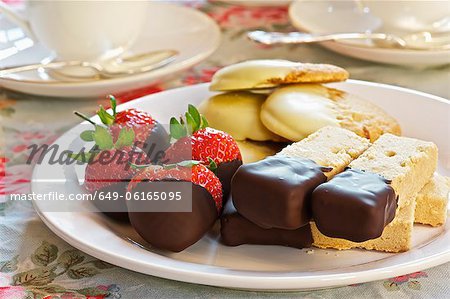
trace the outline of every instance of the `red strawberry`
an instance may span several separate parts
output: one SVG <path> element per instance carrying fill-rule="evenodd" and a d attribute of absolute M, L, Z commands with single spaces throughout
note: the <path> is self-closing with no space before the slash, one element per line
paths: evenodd
<path fill-rule="evenodd" d="M 206 189 L 211 196 L 215 203 L 217 210 L 220 211 L 222 207 L 222 186 L 219 180 L 215 174 L 205 166 L 195 161 L 185 161 L 177 164 L 161 166 L 151 166 L 133 177 L 128 187 L 128 191 L 132 191 L 137 185 L 143 181 L 159 181 L 170 180 L 190 182 Z M 190 163 L 193 164 L 192 167 L 184 166 Z"/>
<path fill-rule="evenodd" d="M 160 188 L 164 192 L 177 191 L 182 182 L 190 182 L 192 187 L 191 212 L 178 212 L 174 211 L 162 212 L 153 212 L 149 211 L 151 203 L 147 201 L 131 200 L 127 202 L 129 212 L 130 222 L 139 235 L 150 244 L 157 248 L 177 252 L 181 251 L 195 243 L 205 235 L 211 228 L 217 219 L 222 205 L 222 188 L 219 179 L 205 166 L 196 161 L 185 161 L 174 165 L 156 166 L 151 166 L 134 177 L 127 188 L 131 194 L 131 198 L 141 197 Z M 184 192 L 181 200 L 187 200 Z M 171 185 L 165 187 L 158 182 Z"/>
<path fill-rule="evenodd" d="M 104 150 L 98 153 L 89 163 L 86 167 L 85 174 L 85 186 L 86 190 L 92 193 L 117 183 L 130 180 L 132 176 L 137 173 L 137 169 L 130 166 L 128 162 L 135 163 L 135 155 L 131 156 L 129 153 L 133 150 L 129 147 L 117 149 Z"/>
<path fill-rule="evenodd" d="M 113 137 L 113 141 L 116 141 L 121 130 L 125 127 L 133 129 L 135 136 L 135 145 L 145 151 L 153 160 L 157 160 L 167 148 L 169 145 L 169 137 L 164 127 L 160 124 L 147 112 L 139 110 L 133 108 L 117 112 L 116 110 L 117 104 L 114 96 L 109 96 L 112 110 L 112 114 L 108 113 L 101 105 L 97 113 L 102 123 L 106 125 L 110 131 Z M 75 114 L 92 123 L 89 119 L 80 113 Z"/>
<path fill-rule="evenodd" d="M 225 201 L 229 193 L 231 179 L 234 173 L 242 163 L 242 157 L 238 146 L 235 140 L 228 134 L 222 131 L 208 127 L 207 121 L 197 110 L 194 106 L 189 105 L 188 110 L 185 115 L 186 121 L 182 117 L 180 123 L 173 117 L 170 122 L 171 126 L 171 136 L 178 140 L 166 150 L 164 160 L 171 163 L 192 159 L 209 166 L 216 174 L 222 182 Z"/>
<path fill-rule="evenodd" d="M 121 130 L 115 142 L 109 131 L 106 128 L 96 125 L 94 131 L 85 131 L 80 135 L 84 140 L 95 141 L 95 147 L 89 152 L 81 152 L 77 154 L 70 154 L 71 157 L 84 163 L 88 163 L 85 170 L 85 187 L 88 192 L 99 195 L 94 199 L 94 203 L 101 211 L 117 220 L 127 220 L 128 216 L 126 208 L 125 197 L 126 188 L 132 176 L 136 174 L 138 170 L 130 166 L 130 163 L 144 163 L 149 161 L 145 153 L 131 147 L 134 140 L 134 130 L 125 127 Z M 118 193 L 118 197 L 113 195 Z"/>

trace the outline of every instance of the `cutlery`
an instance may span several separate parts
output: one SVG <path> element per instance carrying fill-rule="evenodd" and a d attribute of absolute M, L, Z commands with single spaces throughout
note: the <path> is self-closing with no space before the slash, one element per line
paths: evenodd
<path fill-rule="evenodd" d="M 43 71 L 48 71 L 49 75 L 60 81 L 72 82 L 77 81 L 95 80 L 120 77 L 152 71 L 165 66 L 173 61 L 179 52 L 175 50 L 159 50 L 140 54 L 101 61 L 94 62 L 82 61 L 65 61 L 33 64 L 20 66 L 11 67 L 0 69 L 0 78 L 5 76 L 21 72 L 34 70 Z"/>
<path fill-rule="evenodd" d="M 395 48 L 421 50 L 427 50 L 446 49 L 450 48 L 450 42 L 448 37 L 448 33 L 444 32 L 439 39 L 433 37 L 437 33 L 421 32 L 411 34 L 401 37 L 392 34 L 380 33 L 345 33 L 323 34 L 317 34 L 297 32 L 283 33 L 279 32 L 251 31 L 246 34 L 250 40 L 266 45 L 283 44 L 293 44 L 312 43 L 328 41 L 333 41 L 345 39 L 370 39 L 375 41 L 377 45 L 388 48 Z M 441 37 L 447 34 L 447 38 Z"/>

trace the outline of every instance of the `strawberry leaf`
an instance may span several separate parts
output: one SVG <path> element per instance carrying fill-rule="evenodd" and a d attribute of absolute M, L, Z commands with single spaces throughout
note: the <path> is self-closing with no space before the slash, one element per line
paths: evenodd
<path fill-rule="evenodd" d="M 103 124 L 107 125 L 108 126 L 112 125 L 114 122 L 115 118 L 106 111 L 103 107 L 104 106 L 100 106 L 100 108 L 98 112 L 97 113 Z"/>
<path fill-rule="evenodd" d="M 95 131 L 93 130 L 85 130 L 87 131 L 83 131 L 80 135 L 80 138 L 84 141 L 89 142 L 94 141 L 94 139 L 93 135 Z"/>
<path fill-rule="evenodd" d="M 110 102 L 113 113 L 113 116 L 114 120 L 117 113 L 116 109 L 117 107 L 117 103 L 116 99 L 113 95 L 109 95 Z"/>
<path fill-rule="evenodd" d="M 135 138 L 135 133 L 133 129 L 132 128 L 124 127 L 123 127 L 120 132 L 114 147 L 118 149 L 122 148 L 126 146 L 132 146 Z"/>
<path fill-rule="evenodd" d="M 188 134 L 190 135 L 194 132 L 197 131 L 198 127 L 197 124 L 192 116 L 187 112 L 185 113 L 186 121 L 186 126 Z"/>
<path fill-rule="evenodd" d="M 187 131 L 185 127 L 181 124 L 180 123 L 176 118 L 172 117 L 170 120 L 170 136 L 175 139 L 179 139 L 187 135 Z"/>
<path fill-rule="evenodd" d="M 200 127 L 200 129 L 203 129 L 209 126 L 209 124 L 206 118 L 204 117 L 206 116 L 201 115 L 201 119 L 202 119 Z"/>
<path fill-rule="evenodd" d="M 199 112 L 195 106 L 191 104 L 189 104 L 188 107 L 188 112 L 193 119 L 195 123 L 197 128 L 199 128 L 201 124 L 201 116 Z"/>
<path fill-rule="evenodd" d="M 215 161 L 210 157 L 208 157 L 209 163 L 209 164 L 208 168 L 212 171 L 214 172 L 217 168 L 218 167 Z"/>
<path fill-rule="evenodd" d="M 111 135 L 105 127 L 96 126 L 95 133 L 94 131 L 93 137 L 95 142 L 99 149 L 104 150 L 112 149 L 114 145 L 112 136 Z"/>

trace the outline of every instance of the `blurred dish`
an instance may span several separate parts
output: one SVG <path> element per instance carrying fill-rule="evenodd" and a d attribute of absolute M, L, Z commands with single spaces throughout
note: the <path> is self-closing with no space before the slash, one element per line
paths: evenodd
<path fill-rule="evenodd" d="M 249 6 L 253 7 L 260 6 L 287 6 L 293 1 L 291 0 L 220 0 L 217 2 L 222 2 L 235 5 Z"/>
<path fill-rule="evenodd" d="M 152 3 L 149 9 L 146 28 L 157 28 L 157 30 L 144 30 L 136 43 L 129 51 L 129 55 L 164 49 L 175 49 L 180 53 L 171 64 L 154 71 L 120 78 L 83 82 L 78 82 L 46 84 L 41 84 L 53 80 L 47 73 L 35 71 L 11 75 L 7 78 L 0 78 L 0 85 L 5 88 L 27 93 L 45 96 L 66 97 L 90 97 L 103 96 L 110 93 L 117 93 L 136 88 L 140 88 L 160 81 L 189 68 L 205 59 L 215 51 L 219 45 L 221 36 L 220 29 L 212 19 L 197 10 L 185 7 L 159 3 Z M 32 42 L 29 38 L 25 37 L 21 29 L 1 18 L 0 23 L 0 33 L 4 32 L 10 39 L 0 50 L 0 63 L 3 68 L 16 65 L 44 62 L 51 60 L 51 53 L 40 44 Z"/>
<path fill-rule="evenodd" d="M 382 21 L 367 10 L 361 9 L 356 2 L 348 1 L 296 1 L 291 4 L 289 14 L 292 24 L 300 30 L 313 33 L 346 32 L 376 32 L 382 27 Z M 378 47 L 369 40 L 342 40 L 321 43 L 322 45 L 331 50 L 341 54 L 375 62 L 403 65 L 426 66 L 436 66 L 450 63 L 450 50 L 425 50 L 391 49 Z M 402 35 L 401 32 L 392 32 L 393 34 Z"/>

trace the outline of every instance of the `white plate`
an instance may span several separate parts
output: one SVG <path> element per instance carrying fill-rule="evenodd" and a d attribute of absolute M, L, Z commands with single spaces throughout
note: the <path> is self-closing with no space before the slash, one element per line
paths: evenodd
<path fill-rule="evenodd" d="M 85 97 L 104 96 L 105 94 L 116 93 L 155 84 L 195 65 L 208 57 L 216 50 L 220 43 L 221 33 L 219 28 L 215 22 L 205 14 L 192 8 L 168 4 L 156 3 L 150 3 L 146 27 L 134 46 L 130 49 L 130 53 L 139 53 L 161 49 L 174 49 L 180 52 L 175 61 L 165 67 L 151 72 L 119 78 L 87 82 L 45 84 L 46 77 L 45 73 L 41 75 L 36 72 L 18 74 L 15 78 L 19 80 L 37 80 L 37 83 L 0 79 L 0 86 L 21 92 L 47 96 L 66 97 Z M 11 53 L 12 55 L 0 61 L 1 67 L 39 62 L 49 56 L 50 52 L 39 43 L 33 44 L 31 40 L 25 37 L 20 29 L 12 25 L 3 18 L 0 18 L 0 36 L 10 40 L 4 45 L 0 44 L 0 58 Z"/>
<path fill-rule="evenodd" d="M 370 32 L 377 31 L 382 25 L 382 21 L 378 18 L 372 15 L 366 10 L 363 11 L 357 7 L 356 1 L 313 1 L 297 0 L 290 5 L 289 12 L 289 16 L 292 23 L 296 28 L 302 31 L 317 33 L 346 32 Z M 421 66 L 436 66 L 450 63 L 450 50 L 429 50 L 423 51 L 399 49 L 390 49 L 373 47 L 369 41 L 360 40 L 327 42 L 321 44 L 331 50 L 341 54 L 371 61 L 391 64 Z"/>
<path fill-rule="evenodd" d="M 91 206 L 87 202 L 83 207 L 86 212 L 45 212 L 43 203 L 38 201 L 34 205 L 42 219 L 52 231 L 72 245 L 89 254 L 113 264 L 136 271 L 165 278 L 200 284 L 244 289 L 299 290 L 340 286 L 383 279 L 417 271 L 450 261 L 450 222 L 444 227 L 434 228 L 417 225 L 414 230 L 414 248 L 408 252 L 395 254 L 357 250 L 341 251 L 315 249 L 311 255 L 310 249 L 301 250 L 277 246 L 265 246 L 247 245 L 236 247 L 227 247 L 219 244 L 217 232 L 211 232 L 197 243 L 181 253 L 175 254 L 151 249 L 147 250 L 127 240 L 124 236 L 128 236 L 135 241 L 140 239 L 128 226 L 121 226 L 108 220 L 99 213 L 89 213 Z M 439 172 L 444 175 L 450 175 L 450 149 L 448 120 L 450 116 L 450 104 L 442 98 L 411 90 L 380 84 L 349 80 L 351 81 L 329 85 L 353 93 L 376 103 L 388 111 L 399 120 L 405 135 L 433 141 L 438 145 L 440 151 Z M 208 90 L 208 83 L 166 91 L 148 96 L 119 106 L 122 109 L 134 107 L 148 111 L 161 122 L 168 121 L 170 116 L 182 114 L 188 103 L 198 104 L 212 94 Z M 68 194 L 80 192 L 79 186 L 73 182 L 57 185 L 38 183 L 50 173 L 62 178 L 68 176 L 61 165 L 46 166 L 43 164 L 35 168 L 33 175 L 32 190 L 37 193 L 52 191 Z M 66 149 L 84 128 L 77 126 L 62 136 L 57 142 Z"/>

